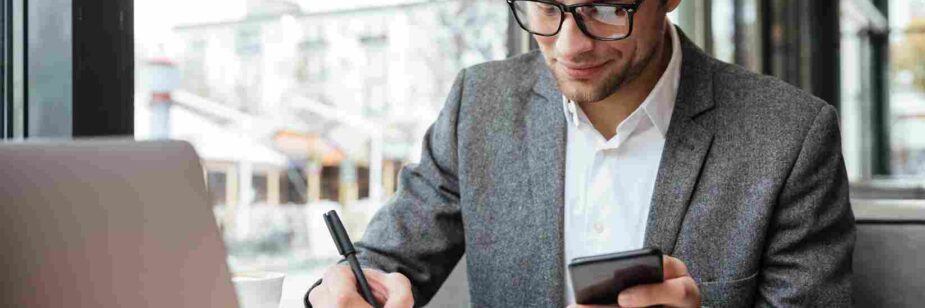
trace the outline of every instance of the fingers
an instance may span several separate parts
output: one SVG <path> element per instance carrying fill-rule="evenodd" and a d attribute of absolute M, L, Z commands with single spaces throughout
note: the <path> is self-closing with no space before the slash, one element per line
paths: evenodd
<path fill-rule="evenodd" d="M 337 265 L 328 269 L 325 273 L 321 284 L 309 294 L 309 300 L 314 307 L 371 307 L 359 292 L 355 276 L 349 267 L 342 265 Z M 375 300 L 379 303 L 385 303 L 384 308 L 403 308 L 412 307 L 414 302 L 411 290 L 411 284 L 407 277 L 399 273 L 386 273 L 372 269 L 362 269 L 368 281 Z"/>
<path fill-rule="evenodd" d="M 371 307 L 356 290 L 356 280 L 348 266 L 338 265 L 330 268 L 326 271 L 322 279 L 322 283 L 309 295 L 309 299 L 313 306 L 320 307 Z"/>
<path fill-rule="evenodd" d="M 686 265 L 679 259 L 665 255 L 663 258 L 663 272 L 665 280 L 661 283 L 641 285 L 624 290 L 619 294 L 618 302 L 621 307 L 644 307 L 656 305 L 665 305 L 679 307 L 698 307 L 700 304 L 700 296 L 699 289 L 693 279 L 689 274 Z"/>
<path fill-rule="evenodd" d="M 699 307 L 700 303 L 700 294 L 695 282 L 689 275 L 666 280 L 662 283 L 641 285 L 630 288 L 623 291 L 619 294 L 618 302 L 621 307 L 645 307 L 657 305 L 664 305 L 676 307 Z"/>
<path fill-rule="evenodd" d="M 412 307 L 414 302 L 412 294 L 410 281 L 407 277 L 400 273 L 386 273 L 376 270 L 364 270 L 364 274 L 366 275 L 370 282 L 371 287 L 376 298 L 381 303 L 385 303 L 383 308 L 401 308 Z"/>
<path fill-rule="evenodd" d="M 388 288 L 383 282 L 385 273 L 377 270 L 369 269 L 364 269 L 364 273 L 369 283 L 370 288 L 377 303 L 385 303 L 388 298 Z"/>
<path fill-rule="evenodd" d="M 384 308 L 402 308 L 413 307 L 414 303 L 413 294 L 412 296 L 410 280 L 402 274 L 398 273 L 389 273 L 385 279 L 388 290 L 388 299 L 385 303 Z"/>
<path fill-rule="evenodd" d="M 689 274 L 686 265 L 679 259 L 667 255 L 663 255 L 663 269 L 665 281 L 666 280 L 685 276 L 689 276 Z"/>

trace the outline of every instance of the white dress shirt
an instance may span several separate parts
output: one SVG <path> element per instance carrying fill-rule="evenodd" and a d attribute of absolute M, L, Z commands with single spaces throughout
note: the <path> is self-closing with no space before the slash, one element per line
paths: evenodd
<path fill-rule="evenodd" d="M 565 213 L 564 218 L 565 260 L 566 266 L 573 258 L 642 248 L 651 200 L 668 129 L 676 98 L 680 75 L 681 54 L 679 37 L 673 25 L 669 22 L 672 52 L 668 66 L 652 90 L 639 107 L 618 125 L 615 136 L 608 141 L 593 126 L 579 105 L 563 97 L 563 109 L 568 122 L 565 185 Z M 568 270 L 566 273 L 566 296 L 568 304 L 574 302 Z"/>

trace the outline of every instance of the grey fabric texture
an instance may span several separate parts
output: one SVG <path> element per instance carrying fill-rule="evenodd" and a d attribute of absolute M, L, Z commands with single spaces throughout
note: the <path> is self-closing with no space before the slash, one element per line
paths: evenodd
<path fill-rule="evenodd" d="M 858 233 L 857 248 L 854 255 L 855 274 L 853 279 L 854 283 L 854 304 L 859 307 L 921 307 L 925 301 L 925 279 L 921 279 L 925 267 L 925 232 L 925 221 L 909 222 L 858 222 Z"/>
<path fill-rule="evenodd" d="M 819 99 L 773 78 L 757 75 L 710 58 L 681 34 L 683 58 L 678 96 L 659 167 L 644 243 L 683 260 L 701 289 L 705 306 L 720 307 L 765 306 L 850 306 L 852 253 L 855 235 L 835 109 Z M 566 129 L 559 90 L 540 53 L 532 52 L 515 58 L 473 66 L 460 72 L 439 116 L 425 136 L 420 163 L 403 167 L 397 194 L 374 216 L 358 246 L 360 261 L 366 266 L 405 274 L 411 280 L 416 306 L 424 305 L 433 297 L 465 251 L 472 307 L 563 307 L 563 208 Z"/>

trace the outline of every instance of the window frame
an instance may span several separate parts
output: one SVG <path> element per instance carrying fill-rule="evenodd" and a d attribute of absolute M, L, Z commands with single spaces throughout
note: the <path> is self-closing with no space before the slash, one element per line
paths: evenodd
<path fill-rule="evenodd" d="M 4 32 L 0 44 L 0 139 L 24 139 L 34 137 L 65 139 L 77 137 L 110 136 L 132 136 L 134 127 L 134 99 L 133 0 L 122 0 L 103 3 L 91 0 L 3 0 L 0 4 L 0 31 Z"/>
<path fill-rule="evenodd" d="M 23 52 L 25 45 L 22 34 L 25 33 L 25 22 L 26 14 L 21 13 L 25 10 L 26 0 L 2 0 L 0 7 L 0 29 L 3 33 L 0 37 L 0 73 L 0 140 L 24 137 L 25 120 L 27 119 L 25 109 L 22 102 L 25 92 L 22 81 L 25 76 L 23 63 L 27 54 Z"/>
<path fill-rule="evenodd" d="M 134 62 L 134 0 L 103 1 L 89 0 L 72 0 L 73 14 L 73 53 L 74 57 L 73 72 L 73 137 L 118 136 L 134 136 L 134 103 L 135 71 Z"/>
<path fill-rule="evenodd" d="M 39 136 L 38 132 L 50 130 L 46 125 L 60 125 L 42 137 L 63 138 L 105 136 L 132 136 L 134 132 L 134 4 L 134 0 L 124 0 L 102 3 L 92 0 L 71 0 L 71 6 L 55 10 L 41 10 L 28 7 L 28 3 L 39 4 L 54 0 L 1 0 L 4 9 L 0 16 L 4 38 L 0 43 L 6 52 L 0 55 L 5 64 L 0 81 L 0 138 L 25 138 Z M 28 38 L 45 38 L 29 27 L 28 17 L 41 20 L 51 11 L 63 11 L 70 13 L 71 24 L 60 25 L 58 31 L 71 34 L 67 39 L 72 48 L 62 50 L 74 56 L 64 75 L 70 75 L 71 92 L 63 98 L 66 102 L 57 108 L 43 104 L 30 97 L 30 75 L 34 75 L 28 64 L 39 59 L 29 60 Z M 530 37 L 521 32 L 513 16 L 509 16 L 508 37 L 508 54 L 514 55 L 526 52 L 537 47 Z M 30 109 L 34 117 L 40 113 L 58 120 L 45 123 L 30 123 Z"/>
<path fill-rule="evenodd" d="M 56 119 L 68 127 L 53 129 L 50 137 L 131 136 L 134 131 L 134 74 L 133 23 L 134 9 L 133 0 L 122 0 L 104 4 L 91 0 L 72 0 L 70 8 L 71 20 L 70 29 L 73 61 L 70 65 L 72 90 L 66 108 L 52 108 L 29 94 L 41 89 L 34 88 L 39 85 L 32 79 L 37 73 L 33 64 L 42 58 L 29 58 L 29 39 L 39 38 L 43 25 L 36 22 L 49 14 L 40 6 L 57 0 L 3 0 L 0 6 L 0 29 L 4 34 L 0 42 L 0 97 L 0 138 L 25 138 L 42 135 L 49 124 L 35 121 L 39 115 Z M 888 79 L 889 63 L 889 40 L 874 34 L 872 38 L 871 62 L 873 66 L 872 82 L 874 91 L 873 112 L 871 116 L 873 152 L 870 158 L 872 177 L 890 176 L 890 138 L 888 113 L 890 100 Z M 521 30 L 514 15 L 509 14 L 509 55 L 517 54 L 536 47 L 532 39 Z M 774 57 L 768 48 L 773 0 L 762 0 L 759 17 L 765 25 L 762 36 L 765 41 L 761 57 L 765 62 Z M 817 82 L 838 66 L 829 66 L 812 70 L 812 80 Z M 888 0 L 857 0 L 870 3 L 888 18 Z M 825 84 L 823 92 L 836 93 L 837 84 Z M 779 75 L 766 62 L 765 73 Z M 831 29 L 833 25 L 819 28 L 817 34 Z M 813 50 L 813 54 L 824 54 L 823 50 Z M 830 100 L 837 97 L 824 95 Z"/>
<path fill-rule="evenodd" d="M 13 32 L 10 28 L 11 22 L 9 5 L 12 1 L 4 0 L 0 2 L 0 31 L 2 31 L 2 35 L 0 35 L 0 139 L 12 138 L 11 133 L 12 129 L 11 124 L 12 115 L 10 103 L 12 101 L 8 91 L 11 87 L 8 84 L 8 69 L 11 62 L 8 56 L 9 50 L 9 38 Z"/>

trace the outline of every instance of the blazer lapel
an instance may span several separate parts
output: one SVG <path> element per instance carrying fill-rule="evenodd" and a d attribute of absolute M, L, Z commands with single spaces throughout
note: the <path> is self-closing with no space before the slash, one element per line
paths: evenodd
<path fill-rule="evenodd" d="M 560 101 L 562 96 L 558 90 L 554 78 L 542 61 L 543 57 L 538 57 L 539 61 L 534 66 L 538 71 L 539 76 L 534 86 L 532 94 L 525 107 L 525 122 L 526 126 L 525 137 L 527 172 L 525 176 L 529 177 L 529 187 L 533 212 L 541 218 L 537 231 L 540 239 L 549 245 L 540 245 L 550 249 L 543 251 L 536 251 L 535 261 L 543 263 L 544 273 L 537 273 L 536 277 L 544 277 L 546 290 L 553 303 L 563 303 L 563 240 L 564 171 L 565 165 L 566 122 Z"/>
<path fill-rule="evenodd" d="M 667 134 L 666 141 L 658 172 L 646 228 L 645 246 L 659 248 L 664 254 L 672 254 L 694 189 L 696 185 L 704 162 L 713 140 L 713 132 L 695 122 L 695 117 L 713 107 L 712 74 L 710 67 L 710 58 L 684 36 L 680 29 L 682 52 L 681 76 L 675 108 Z"/>

